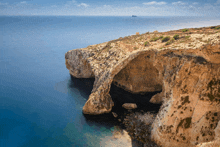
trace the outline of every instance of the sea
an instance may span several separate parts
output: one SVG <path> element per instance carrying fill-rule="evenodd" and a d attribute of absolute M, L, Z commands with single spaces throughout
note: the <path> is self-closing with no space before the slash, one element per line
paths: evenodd
<path fill-rule="evenodd" d="M 84 48 L 90 45 L 101 43 L 127 36 L 133 35 L 137 32 L 141 33 L 151 32 L 156 30 L 160 32 L 184 28 L 212 26 L 220 24 L 220 17 L 163 16 L 140 16 L 136 17 L 126 16 L 0 16 L 0 147 L 92 147 L 107 146 L 106 138 L 113 136 L 114 131 L 118 129 L 117 122 L 109 120 L 92 120 L 85 117 L 82 112 L 82 108 L 87 100 L 93 85 L 93 80 L 75 79 L 71 78 L 69 72 L 66 68 L 65 63 L 65 53 L 70 50 L 80 48 Z"/>

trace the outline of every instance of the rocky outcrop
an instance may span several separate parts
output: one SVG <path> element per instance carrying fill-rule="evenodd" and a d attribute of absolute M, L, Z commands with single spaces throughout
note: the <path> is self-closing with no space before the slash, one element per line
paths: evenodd
<path fill-rule="evenodd" d="M 198 38 L 201 34 L 197 34 L 199 29 L 190 29 L 190 34 L 182 35 L 179 40 L 173 40 L 169 44 L 159 41 L 149 43 L 151 38 L 162 35 L 156 31 L 156 34 L 149 33 L 122 38 L 105 43 L 95 45 L 82 49 L 77 49 L 67 52 L 65 56 L 66 62 L 66 66 L 69 70 L 71 75 L 78 78 L 90 78 L 95 77 L 92 93 L 83 108 L 83 114 L 97 115 L 110 112 L 114 104 L 109 93 L 112 83 L 132 93 L 141 93 L 158 91 L 162 91 L 148 100 L 153 103 L 162 103 L 160 110 L 155 119 L 152 125 L 151 135 L 151 139 L 159 145 L 167 147 L 180 146 L 182 147 L 200 145 L 200 143 L 212 141 L 216 144 L 220 135 L 219 127 L 220 115 L 220 45 L 219 43 L 220 33 L 210 28 L 206 28 L 201 31 L 208 31 L 203 38 L 208 38 L 208 41 Z M 171 36 L 180 32 L 179 31 L 162 33 Z M 194 47 L 189 45 L 197 42 Z M 186 41 L 184 45 L 181 41 Z M 145 46 L 147 41 L 149 45 Z"/>
<path fill-rule="evenodd" d="M 138 106 L 134 103 L 124 103 L 122 106 L 123 108 L 128 109 L 136 109 L 137 107 Z"/>
<path fill-rule="evenodd" d="M 166 66 L 166 71 L 164 75 L 166 78 L 163 79 L 164 87 L 163 104 L 152 126 L 153 129 L 151 133 L 152 135 L 152 139 L 157 143 L 162 146 L 193 146 L 201 142 L 205 142 L 213 140 L 219 132 L 216 133 L 215 130 L 220 119 L 220 64 L 215 62 L 213 64 L 212 60 L 208 60 L 208 54 L 205 54 L 207 51 L 207 49 L 203 47 L 204 56 L 180 56 L 175 54 L 167 54 L 168 59 L 167 60 L 171 66 Z M 197 50 L 195 54 L 200 52 Z"/>

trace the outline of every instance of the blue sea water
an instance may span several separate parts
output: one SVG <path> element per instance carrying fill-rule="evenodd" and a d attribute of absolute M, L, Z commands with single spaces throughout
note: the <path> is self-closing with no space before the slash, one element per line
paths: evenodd
<path fill-rule="evenodd" d="M 82 113 L 82 108 L 88 97 L 92 88 L 92 83 L 87 83 L 82 80 L 78 80 L 72 81 L 68 71 L 65 66 L 65 62 L 64 55 L 68 50 L 85 47 L 92 44 L 96 44 L 126 36 L 135 34 L 137 32 L 143 33 L 156 30 L 161 31 L 166 31 L 172 29 L 178 29 L 188 27 L 198 27 L 216 25 L 220 24 L 220 18 L 188 17 L 110 17 L 93 16 L 91 17 L 85 16 L 10 16 L 0 16 L 0 147 L 51 147 L 58 146 L 85 147 L 83 146 L 95 147 L 100 146 L 100 141 L 107 136 L 111 136 L 115 128 L 115 123 L 100 122 L 87 120 Z"/>

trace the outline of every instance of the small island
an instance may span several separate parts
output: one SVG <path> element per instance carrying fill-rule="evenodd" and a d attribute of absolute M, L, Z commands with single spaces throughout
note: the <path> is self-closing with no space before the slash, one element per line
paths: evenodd
<path fill-rule="evenodd" d="M 136 15 L 132 15 L 132 17 L 138 17 Z"/>
<path fill-rule="evenodd" d="M 111 114 L 121 122 L 124 123 L 129 134 L 146 145 L 151 141 L 156 145 L 164 147 L 202 147 L 207 145 L 215 147 L 220 146 L 220 26 L 211 26 L 213 27 L 192 28 L 161 32 L 156 31 L 133 35 L 99 44 L 91 45 L 85 48 L 70 50 L 65 55 L 65 64 L 71 75 L 76 78 L 95 78 L 92 92 L 89 97 L 82 110 L 84 114 L 91 115 L 98 115 L 106 113 Z M 115 104 L 111 96 L 110 91 L 112 84 L 130 93 L 137 94 L 141 94 L 150 92 L 155 94 L 151 97 L 145 97 L 142 101 L 147 101 L 153 104 L 160 104 L 157 115 L 149 112 L 132 113 L 121 119 L 117 111 L 112 110 Z M 121 107 L 130 111 L 138 109 L 138 105 L 134 104 L 123 104 Z"/>

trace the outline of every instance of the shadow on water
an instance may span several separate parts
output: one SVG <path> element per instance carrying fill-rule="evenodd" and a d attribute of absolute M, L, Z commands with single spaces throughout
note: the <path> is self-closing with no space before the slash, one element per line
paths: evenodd
<path fill-rule="evenodd" d="M 123 104 L 126 103 L 136 103 L 138 107 L 136 110 L 138 111 L 142 110 L 146 112 L 148 111 L 157 113 L 158 112 L 161 105 L 159 104 L 153 104 L 149 102 L 150 98 L 156 94 L 162 92 L 160 91 L 153 92 L 149 92 L 142 94 L 134 94 L 124 90 L 125 89 L 120 88 L 113 84 L 111 84 L 110 94 L 114 103 L 114 105 L 113 110 L 120 109 Z M 93 88 L 93 84 L 95 80 L 94 78 L 75 78 L 72 76 L 71 75 L 71 79 L 68 84 L 68 90 L 77 89 L 84 98 L 88 99 L 89 95 L 90 95 Z M 89 116 L 85 115 L 85 116 L 89 118 Z M 98 115 L 101 117 L 102 117 L 102 115 Z"/>
<path fill-rule="evenodd" d="M 86 78 L 88 79 L 82 78 L 75 78 L 72 76 L 71 75 L 71 80 L 69 82 L 68 87 L 70 90 L 73 89 L 73 88 L 78 90 L 83 97 L 88 98 L 91 93 L 91 92 L 93 88 L 93 84 L 95 80 L 94 78 Z"/>
<path fill-rule="evenodd" d="M 87 99 L 91 93 L 93 86 L 94 80 L 96 79 L 92 78 L 87 78 L 89 79 L 83 78 L 75 78 L 72 76 L 71 75 L 71 79 L 68 84 L 68 88 L 70 91 L 74 91 L 74 89 L 77 89 L 81 95 L 83 97 Z M 115 126 L 115 125 L 119 125 L 119 124 L 116 120 L 112 115 L 111 113 L 107 114 L 106 114 L 94 116 L 83 114 L 83 115 L 86 119 L 85 118 L 86 123 L 90 126 L 97 125 L 101 127 L 102 126 L 108 129 L 109 129 Z M 70 93 L 74 98 L 74 93 Z"/>
<path fill-rule="evenodd" d="M 151 97 L 161 91 L 142 94 L 133 94 L 122 89 L 112 84 L 110 90 L 110 94 L 114 102 L 114 106 L 112 110 L 112 111 L 117 113 L 123 120 L 123 116 L 124 116 L 129 113 L 134 112 L 141 112 L 139 111 L 145 112 L 149 111 L 154 113 L 158 112 L 161 105 L 158 105 L 150 103 L 149 101 Z M 125 129 L 124 125 L 118 121 L 119 116 L 117 119 L 111 114 L 113 113 L 109 113 L 95 116 L 97 115 L 89 115 L 81 114 L 84 116 L 86 124 L 92 127 L 94 125 L 98 127 L 98 128 L 105 127 L 106 129 L 110 129 L 115 126 L 120 126 L 121 129 Z M 75 78 L 71 76 L 71 80 L 69 80 L 68 84 L 68 88 L 71 93 L 70 93 L 74 98 L 74 90 L 78 89 L 77 90 L 84 98 L 88 99 L 88 98 L 91 93 L 93 86 L 93 84 L 95 79 L 94 78 L 88 79 L 79 78 Z M 130 111 L 126 110 L 121 106 L 125 103 L 136 103 L 138 107 L 137 109 Z M 132 140 L 132 146 L 135 147 L 139 147 L 143 146 L 143 144 L 136 140 Z"/>

